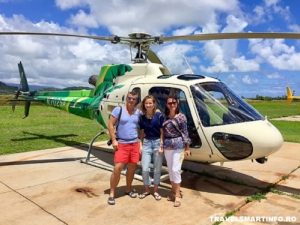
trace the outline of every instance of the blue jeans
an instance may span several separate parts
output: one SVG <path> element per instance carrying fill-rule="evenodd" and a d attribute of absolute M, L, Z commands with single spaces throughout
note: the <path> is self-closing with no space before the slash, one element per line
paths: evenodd
<path fill-rule="evenodd" d="M 149 174 L 151 159 L 153 157 L 154 177 L 154 182 L 153 180 L 154 185 L 159 185 L 160 181 L 162 162 L 162 157 L 163 157 L 161 153 L 159 153 L 160 143 L 160 139 L 156 139 L 152 140 L 148 139 L 144 139 L 142 153 L 142 171 L 143 181 L 145 186 L 150 186 L 151 182 Z"/>

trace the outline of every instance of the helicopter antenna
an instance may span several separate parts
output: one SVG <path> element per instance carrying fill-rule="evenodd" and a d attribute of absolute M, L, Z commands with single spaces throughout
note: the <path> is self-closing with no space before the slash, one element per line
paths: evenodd
<path fill-rule="evenodd" d="M 192 68 L 188 62 L 188 61 L 184 54 L 182 54 L 183 58 L 184 58 L 185 62 L 190 70 L 193 75 L 194 73 L 194 72 Z"/>

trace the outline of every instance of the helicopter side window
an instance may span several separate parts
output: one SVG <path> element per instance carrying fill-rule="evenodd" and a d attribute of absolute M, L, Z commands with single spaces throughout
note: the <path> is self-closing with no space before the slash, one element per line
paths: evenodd
<path fill-rule="evenodd" d="M 261 120 L 262 116 L 252 107 L 244 101 L 238 97 L 231 91 L 221 82 L 209 82 L 205 83 L 195 84 L 191 86 L 191 90 L 195 104 L 203 126 L 214 126 L 244 122 L 257 120 Z"/>
<path fill-rule="evenodd" d="M 171 95 L 177 96 L 179 100 L 180 112 L 181 112 L 185 115 L 187 119 L 187 123 L 189 134 L 191 141 L 190 147 L 196 148 L 200 148 L 202 144 L 192 117 L 185 93 L 181 90 L 176 88 L 160 87 L 154 87 L 149 90 L 149 94 L 154 96 L 156 98 L 157 102 L 157 106 L 160 111 L 164 113 L 165 112 L 166 102 L 166 98 Z"/>

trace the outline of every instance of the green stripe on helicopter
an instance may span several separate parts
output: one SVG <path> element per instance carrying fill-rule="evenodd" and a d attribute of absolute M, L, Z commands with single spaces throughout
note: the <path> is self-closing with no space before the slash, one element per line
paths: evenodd
<path fill-rule="evenodd" d="M 36 92 L 33 97 L 34 100 L 41 101 L 48 105 L 68 112 L 76 115 L 90 119 L 96 119 L 98 123 L 107 129 L 107 125 L 99 109 L 99 105 L 104 98 L 105 94 L 110 93 L 115 90 L 119 88 L 123 87 L 123 85 L 114 86 L 114 81 L 117 77 L 125 75 L 126 72 L 132 70 L 132 66 L 124 64 L 118 65 L 107 65 L 102 67 L 97 79 L 96 85 L 94 90 L 86 90 L 54 91 L 50 91 Z"/>
<path fill-rule="evenodd" d="M 38 92 L 38 96 L 43 96 L 48 97 L 46 96 L 57 97 L 87 97 L 91 96 L 92 92 L 92 90 L 71 90 L 69 91 L 50 91 L 52 92 L 46 91 L 42 91 Z"/>
<path fill-rule="evenodd" d="M 94 114 L 93 114 L 98 122 L 105 128 L 107 128 L 107 126 L 103 117 L 100 110 L 98 110 L 100 102 L 102 101 L 106 93 L 110 93 L 114 90 L 123 87 L 123 85 L 114 86 L 114 81 L 117 77 L 125 75 L 125 73 L 132 70 L 132 66 L 125 64 L 120 64 L 118 65 L 107 65 L 102 67 L 96 83 L 96 87 L 94 91 L 94 96 L 97 96 L 95 100 L 91 105 L 93 109 Z"/>

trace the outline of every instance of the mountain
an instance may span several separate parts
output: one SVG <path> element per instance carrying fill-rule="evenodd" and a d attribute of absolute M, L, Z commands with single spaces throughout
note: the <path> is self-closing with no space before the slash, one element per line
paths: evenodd
<path fill-rule="evenodd" d="M 65 90 L 89 90 L 94 89 L 90 87 L 76 86 L 72 86 L 74 87 L 69 87 L 62 89 Z"/>
<path fill-rule="evenodd" d="M 31 85 L 29 84 L 30 91 L 34 91 L 45 90 L 49 90 L 47 89 L 52 90 L 59 90 L 61 89 L 54 88 L 47 86 L 35 85 Z M 19 85 L 20 84 L 8 83 L 5 85 L 13 87 L 17 87 L 18 89 Z"/>
<path fill-rule="evenodd" d="M 10 86 L 0 81 L 0 94 L 13 94 L 16 90 L 17 92 L 17 87 Z"/>
<path fill-rule="evenodd" d="M 63 91 L 67 90 L 65 91 L 74 90 L 90 90 L 93 88 L 87 87 L 78 86 L 75 86 L 71 87 L 62 88 L 48 87 L 44 87 L 37 89 L 34 90 L 43 91 Z M 31 89 L 31 86 L 30 87 Z"/>
<path fill-rule="evenodd" d="M 53 91 L 70 90 L 83 90 L 83 89 L 87 90 L 91 90 L 93 88 L 89 87 L 76 86 L 64 88 L 58 88 L 46 86 L 34 85 L 29 85 L 30 91 Z M 17 91 L 19 85 L 15 84 L 6 84 L 0 81 L 0 94 L 12 94 L 16 92 L 14 91 Z"/>

